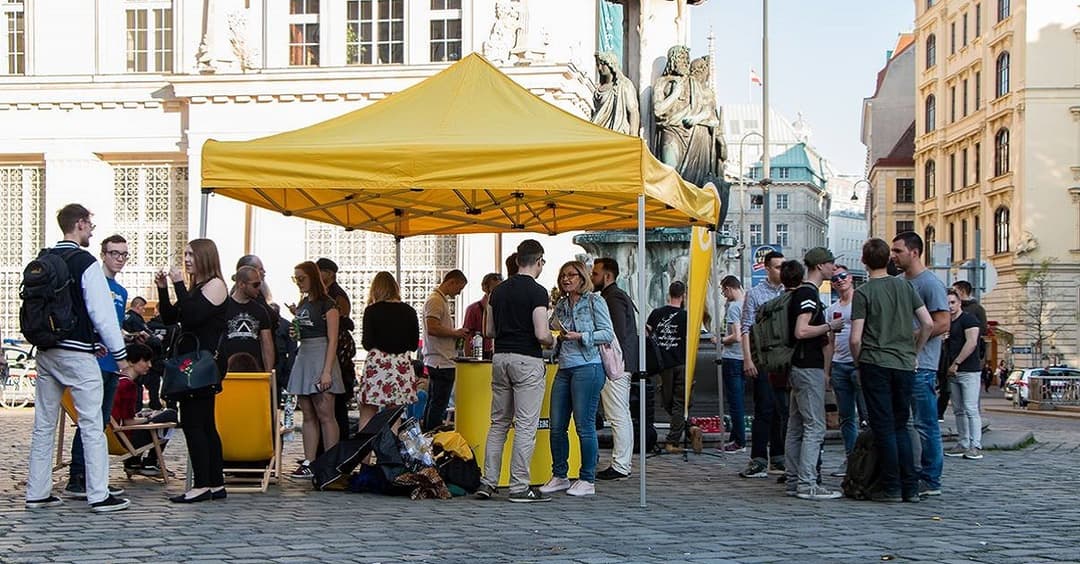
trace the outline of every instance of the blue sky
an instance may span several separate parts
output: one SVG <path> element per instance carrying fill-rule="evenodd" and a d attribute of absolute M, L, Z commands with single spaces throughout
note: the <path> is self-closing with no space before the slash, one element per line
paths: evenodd
<path fill-rule="evenodd" d="M 769 0 L 770 105 L 793 121 L 800 111 L 813 130 L 811 141 L 840 173 L 864 174 L 865 148 L 859 140 L 862 99 L 873 94 L 877 73 L 884 65 L 886 52 L 895 45 L 898 34 L 912 30 L 915 4 L 909 0 Z M 752 91 L 753 103 L 760 103 L 761 88 L 748 89 L 750 66 L 762 75 L 761 40 L 762 0 L 710 0 L 702 6 L 691 8 L 692 57 L 707 54 L 707 36 L 711 25 L 716 36 L 717 93 L 720 103 L 750 103 L 748 96 Z"/>

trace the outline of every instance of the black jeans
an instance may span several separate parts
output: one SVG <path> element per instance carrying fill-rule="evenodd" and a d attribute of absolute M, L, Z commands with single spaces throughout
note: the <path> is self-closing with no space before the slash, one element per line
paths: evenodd
<path fill-rule="evenodd" d="M 455 368 L 437 368 L 426 366 L 428 377 L 428 397 L 421 426 L 423 431 L 427 431 L 442 425 L 445 419 L 450 397 L 454 386 L 456 372 Z"/>
<path fill-rule="evenodd" d="M 670 422 L 669 431 L 666 438 L 666 443 L 676 445 L 682 442 L 686 424 L 684 413 L 687 407 L 685 403 L 685 373 L 686 365 L 682 365 L 660 371 L 661 397 L 663 407 L 670 416 Z"/>
<path fill-rule="evenodd" d="M 224 486 L 223 471 L 222 444 L 216 428 L 215 415 L 215 396 L 211 395 L 206 397 L 197 397 L 180 400 L 180 421 L 185 437 L 194 476 L 193 487 L 198 488 Z"/>
<path fill-rule="evenodd" d="M 914 372 L 861 363 L 859 367 L 864 394 L 870 418 L 869 423 L 874 436 L 874 444 L 883 483 L 884 492 L 891 496 L 901 495 L 905 498 L 910 498 L 918 495 L 918 479 L 916 475 L 911 438 L 908 428 L 913 398 Z"/>
<path fill-rule="evenodd" d="M 785 453 L 784 447 L 788 412 L 788 395 L 786 390 L 774 387 L 766 374 L 760 373 L 750 380 L 753 387 L 754 417 L 751 428 L 751 458 L 767 462 L 771 461 L 783 462 Z"/>
<path fill-rule="evenodd" d="M 138 380 L 138 391 L 136 399 L 136 411 L 143 409 L 143 398 L 142 389 L 146 389 L 149 396 L 149 402 L 148 407 L 153 410 L 161 410 L 163 406 L 160 396 L 161 375 L 159 370 L 152 370 Z"/>

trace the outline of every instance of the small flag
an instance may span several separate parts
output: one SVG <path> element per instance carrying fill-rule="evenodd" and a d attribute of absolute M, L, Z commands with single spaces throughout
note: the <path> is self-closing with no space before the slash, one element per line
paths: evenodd
<path fill-rule="evenodd" d="M 762 86 L 763 84 L 761 78 L 752 67 L 750 70 L 750 82 L 757 85 Z"/>

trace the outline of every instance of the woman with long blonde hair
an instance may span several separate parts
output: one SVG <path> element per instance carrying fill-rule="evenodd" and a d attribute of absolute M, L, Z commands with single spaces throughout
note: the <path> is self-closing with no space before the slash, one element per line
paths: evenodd
<path fill-rule="evenodd" d="M 338 444 L 340 434 L 334 412 L 334 394 L 344 393 L 344 386 L 336 353 L 338 336 L 339 314 L 336 303 L 327 293 L 316 264 L 309 260 L 295 266 L 293 279 L 302 295 L 299 304 L 290 307 L 294 314 L 293 326 L 300 343 L 290 375 L 286 391 L 296 396 L 303 415 L 302 435 L 305 458 L 291 476 L 302 480 L 311 478 L 310 461 L 315 459 L 321 439 L 325 451 Z"/>
<path fill-rule="evenodd" d="M 417 349 L 419 338 L 419 323 L 416 309 L 401 301 L 399 286 L 391 274 L 384 271 L 376 274 L 370 287 L 367 305 L 364 311 L 362 345 L 367 354 L 361 376 L 358 397 L 360 408 L 359 426 L 361 430 L 382 407 L 394 407 L 414 403 L 417 398 L 417 382 L 410 354 Z"/>

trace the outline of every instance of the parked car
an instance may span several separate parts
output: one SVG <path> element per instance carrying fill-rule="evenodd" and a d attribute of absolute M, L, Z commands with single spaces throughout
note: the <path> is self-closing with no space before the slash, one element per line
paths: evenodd
<path fill-rule="evenodd" d="M 1049 376 L 1058 375 L 1080 377 L 1080 370 L 1066 367 L 1041 367 L 1039 368 L 1015 369 L 1008 376 L 1004 390 L 1004 397 L 1012 402 L 1015 407 L 1026 407 L 1029 400 L 1029 376 Z"/>

